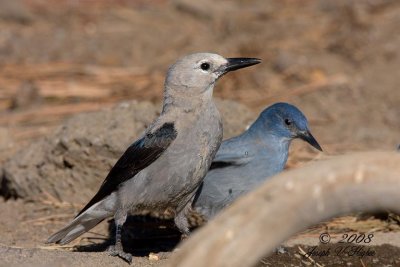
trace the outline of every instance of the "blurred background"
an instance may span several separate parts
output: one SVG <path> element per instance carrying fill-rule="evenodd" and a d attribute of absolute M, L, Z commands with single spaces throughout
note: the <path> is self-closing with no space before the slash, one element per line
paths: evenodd
<path fill-rule="evenodd" d="M 400 3 L 395 0 L 284 0 L 222 1 L 158 0 L 154 1 L 134 0 L 109 1 L 105 0 L 1 0 L 0 8 L 0 150 L 9 152 L 13 147 L 30 142 L 50 132 L 66 118 L 76 113 L 96 110 L 127 99 L 147 100 L 158 103 L 161 99 L 163 81 L 166 70 L 177 58 L 188 53 L 203 51 L 216 52 L 228 57 L 239 56 L 260 57 L 264 62 L 257 67 L 232 74 L 219 82 L 215 92 L 216 97 L 238 101 L 258 113 L 266 106 L 277 101 L 286 101 L 296 104 L 308 116 L 313 132 L 327 152 L 375 149 L 394 149 L 400 141 L 400 91 L 399 87 Z"/>
<path fill-rule="evenodd" d="M 313 134 L 324 149 L 324 153 L 319 153 L 303 142 L 294 141 L 288 166 L 295 167 L 307 162 L 353 151 L 374 150 L 395 150 L 400 143 L 400 0 L 204 0 L 200 1 L 182 0 L 0 0 L 0 168 L 0 194 L 6 197 L 15 196 L 25 198 L 14 201 L 0 200 L 0 214 L 6 214 L 0 221 L 3 242 L 28 247 L 38 247 L 53 232 L 68 222 L 94 192 L 117 157 L 132 139 L 127 132 L 118 132 L 117 125 L 126 127 L 135 135 L 140 133 L 156 114 L 155 107 L 161 108 L 164 77 L 168 66 L 185 54 L 196 52 L 215 52 L 227 57 L 257 57 L 263 60 L 262 64 L 230 74 L 219 81 L 214 91 L 217 98 L 232 100 L 223 106 L 223 116 L 231 118 L 226 137 L 239 132 L 267 106 L 278 101 L 289 102 L 299 107 L 308 118 Z M 399 231 L 400 217 L 393 217 L 395 221 L 368 220 L 361 223 L 351 215 L 322 224 L 302 235 L 302 241 L 314 231 L 313 241 L 317 240 L 318 231 L 378 231 Z M 76 114 L 104 110 L 92 117 L 78 117 L 70 123 L 65 122 Z M 125 110 L 120 103 L 132 100 L 140 101 Z M 95 230 L 104 233 L 103 240 L 107 240 L 107 223 Z M 45 196 L 33 203 L 31 197 L 38 194 L 33 188 Z M 112 114 L 126 114 L 128 110 L 136 114 L 120 118 Z M 392 234 L 384 242 L 394 241 Z M 19 252 L 14 255 L 16 260 L 21 258 Z M 397 252 L 387 256 L 390 260 Z M 105 109 L 116 106 L 116 110 Z M 400 245 L 400 234 L 396 242 Z"/>

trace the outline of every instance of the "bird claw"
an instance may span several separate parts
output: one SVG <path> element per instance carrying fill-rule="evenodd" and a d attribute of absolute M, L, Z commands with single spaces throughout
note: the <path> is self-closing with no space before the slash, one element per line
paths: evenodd
<path fill-rule="evenodd" d="M 132 263 L 132 255 L 129 253 L 124 252 L 122 249 L 122 247 L 120 247 L 112 245 L 108 249 L 110 257 L 111 256 L 117 256 L 121 258 L 130 264 Z"/>

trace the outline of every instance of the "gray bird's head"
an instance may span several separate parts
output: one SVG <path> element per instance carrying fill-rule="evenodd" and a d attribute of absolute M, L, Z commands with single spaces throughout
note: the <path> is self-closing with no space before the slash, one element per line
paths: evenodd
<path fill-rule="evenodd" d="M 216 81 L 222 76 L 228 72 L 254 65 L 260 63 L 261 59 L 251 58 L 225 58 L 219 55 L 210 53 L 194 53 L 186 56 L 180 59 L 169 68 L 165 83 L 165 93 L 170 95 L 175 93 L 182 97 L 189 96 L 207 95 L 212 96 L 212 90 Z"/>
<path fill-rule="evenodd" d="M 257 128 L 259 127 L 268 131 L 268 133 L 289 140 L 299 138 L 307 142 L 315 148 L 322 151 L 322 149 L 316 140 L 312 135 L 308 127 L 308 122 L 304 114 L 296 107 L 287 103 L 277 103 L 272 105 L 263 111 L 260 116 L 257 120 L 252 126 Z"/>

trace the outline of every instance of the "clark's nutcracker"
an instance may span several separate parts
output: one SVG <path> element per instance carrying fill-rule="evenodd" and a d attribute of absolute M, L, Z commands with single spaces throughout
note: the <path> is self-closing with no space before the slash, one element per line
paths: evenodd
<path fill-rule="evenodd" d="M 285 103 L 276 103 L 263 111 L 255 122 L 251 125 L 249 129 L 240 135 L 224 141 L 221 146 L 214 159 L 209 171 L 203 181 L 196 194 L 193 204 L 194 210 L 203 217 L 203 219 L 209 220 L 222 209 L 230 204 L 241 195 L 253 189 L 259 185 L 269 177 L 282 171 L 286 163 L 288 156 L 289 146 L 292 140 L 296 138 L 300 138 L 306 141 L 318 150 L 322 151 L 321 147 L 309 131 L 307 119 L 299 109 L 292 105 Z"/>
<path fill-rule="evenodd" d="M 186 215 L 191 206 L 195 192 L 202 181 L 222 140 L 222 125 L 219 113 L 212 99 L 213 89 L 216 82 L 221 76 L 228 72 L 260 63 L 260 59 L 250 58 L 225 58 L 216 54 L 206 53 L 196 53 L 182 58 L 169 68 L 165 82 L 163 108 L 159 117 L 150 125 L 142 136 L 130 146 L 110 171 L 97 193 L 79 213 L 72 222 L 49 238 L 46 242 L 53 243 L 66 244 L 92 228 L 106 218 L 114 216 L 116 227 L 116 244 L 110 248 L 110 254 L 124 259 L 128 262 L 132 262 L 132 256 L 124 252 L 121 242 L 121 229 L 128 214 L 139 213 L 144 210 L 156 211 L 161 212 L 168 208 L 175 211 L 175 224 L 185 236 L 189 233 Z"/>

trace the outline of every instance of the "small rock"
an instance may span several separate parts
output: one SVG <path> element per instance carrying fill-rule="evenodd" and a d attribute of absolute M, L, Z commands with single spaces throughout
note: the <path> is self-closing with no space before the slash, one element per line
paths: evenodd
<path fill-rule="evenodd" d="M 158 255 L 154 253 L 150 253 L 149 256 L 149 260 L 152 261 L 156 261 L 160 260 L 160 259 Z"/>

